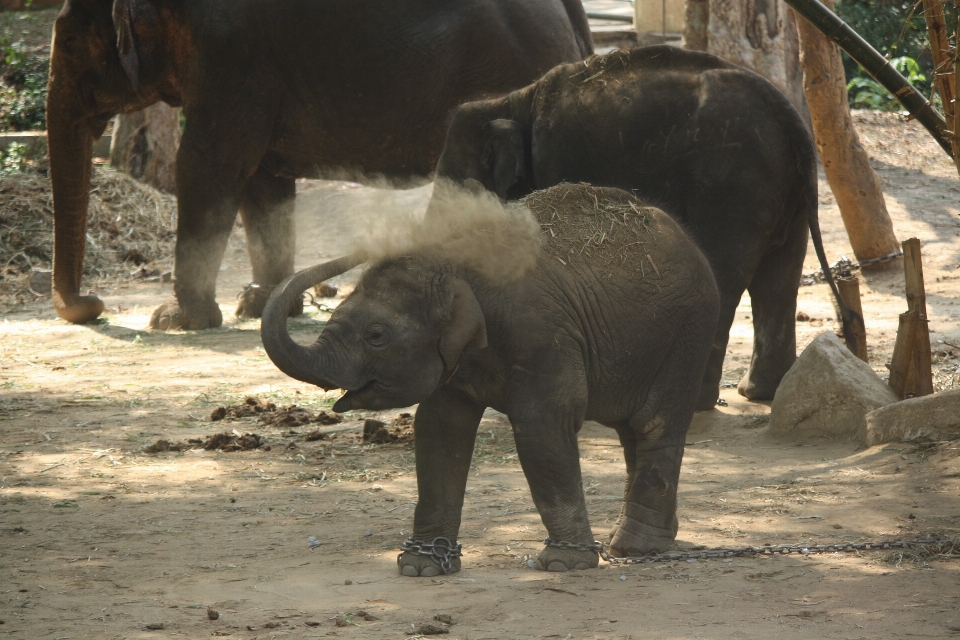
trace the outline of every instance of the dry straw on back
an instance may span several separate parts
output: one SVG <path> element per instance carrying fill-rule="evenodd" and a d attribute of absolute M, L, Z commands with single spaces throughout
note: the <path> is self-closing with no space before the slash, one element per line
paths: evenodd
<path fill-rule="evenodd" d="M 632 256 L 644 257 L 647 253 L 646 245 L 656 241 L 650 207 L 645 206 L 627 192 L 581 184 L 562 183 L 554 187 L 531 194 L 521 202 L 531 210 L 540 224 L 544 249 L 564 262 L 575 256 L 600 264 L 626 266 Z M 643 268 L 637 260 L 637 270 Z"/>

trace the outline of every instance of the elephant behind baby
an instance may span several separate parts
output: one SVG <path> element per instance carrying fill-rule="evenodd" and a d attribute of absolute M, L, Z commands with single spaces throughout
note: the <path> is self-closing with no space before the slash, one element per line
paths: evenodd
<path fill-rule="evenodd" d="M 567 180 L 626 189 L 664 209 L 695 239 L 713 267 L 721 297 L 720 320 L 697 407 L 709 410 L 717 399 L 730 328 L 745 288 L 751 295 L 755 344 L 750 366 L 739 385 L 740 393 L 751 399 L 771 399 L 781 379 L 796 359 L 795 319 L 797 294 L 810 229 L 821 265 L 841 307 L 848 342 L 853 339 L 848 325 L 861 319 L 843 303 L 829 274 L 817 220 L 817 176 L 814 143 L 804 123 L 783 94 L 761 76 L 708 54 L 661 46 L 618 51 L 553 69 L 538 81 L 505 97 L 461 105 L 454 117 L 437 170 L 438 177 L 461 182 L 475 180 L 502 197 L 516 198 Z"/>
<path fill-rule="evenodd" d="M 289 306 L 306 288 L 355 266 L 363 257 L 353 256 L 302 271 L 280 285 L 267 302 L 261 325 L 266 354 L 289 376 L 326 388 L 345 389 L 334 411 L 399 408 L 419 403 L 414 422 L 418 492 L 413 535 L 398 560 L 402 574 L 427 576 L 460 569 L 457 541 L 466 484 L 479 423 L 487 406 L 506 414 L 512 424 L 519 460 L 551 542 L 540 552 L 536 567 L 553 571 L 597 567 L 598 555 L 587 514 L 580 471 L 577 434 L 586 419 L 615 428 L 623 447 L 628 471 L 622 511 L 612 534 L 611 549 L 617 555 L 639 555 L 668 548 L 677 534 L 677 486 L 685 441 L 716 327 L 719 299 L 710 265 L 672 218 L 621 190 L 564 184 L 529 196 L 524 202 L 536 216 L 533 233 L 543 244 L 521 243 L 531 225 L 514 234 L 508 224 L 469 226 L 366 268 L 355 290 L 335 310 L 315 343 L 307 347 L 294 343 L 285 329 Z M 447 225 L 459 212 L 449 211 L 436 221 Z"/>
<path fill-rule="evenodd" d="M 242 215 L 255 284 L 241 298 L 238 315 L 258 317 L 270 289 L 293 272 L 294 245 L 293 204 L 296 178 L 349 169 L 405 182 L 429 176 L 441 151 L 450 111 L 464 101 L 505 93 L 532 81 L 557 64 L 578 60 L 593 52 L 589 29 L 580 0 L 118 0 L 67 0 L 55 22 L 47 103 L 50 161 L 54 206 L 53 302 L 59 316 L 79 324 L 97 318 L 105 307 L 99 297 L 81 294 L 93 140 L 101 136 L 113 115 L 139 110 L 159 101 L 184 108 L 185 126 L 177 158 L 176 192 L 178 205 L 174 297 L 155 311 L 150 326 L 160 329 L 202 329 L 220 326 L 222 319 L 215 297 L 218 268 L 238 211 Z"/>

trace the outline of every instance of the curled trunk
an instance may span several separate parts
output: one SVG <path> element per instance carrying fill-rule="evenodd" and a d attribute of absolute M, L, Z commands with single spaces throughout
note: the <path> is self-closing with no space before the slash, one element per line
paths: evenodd
<path fill-rule="evenodd" d="M 297 343 L 290 337 L 286 327 L 289 311 L 297 298 L 309 288 L 353 268 L 366 260 L 365 252 L 358 252 L 298 272 L 276 287 L 267 302 L 262 315 L 261 326 L 261 336 L 266 353 L 278 368 L 290 377 L 325 388 L 332 388 L 336 385 L 330 381 L 337 377 L 326 371 L 325 363 L 317 344 L 305 347 Z"/>

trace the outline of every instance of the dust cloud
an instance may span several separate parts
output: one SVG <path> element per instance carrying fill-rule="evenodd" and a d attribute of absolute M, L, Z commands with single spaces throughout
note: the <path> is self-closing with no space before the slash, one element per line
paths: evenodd
<path fill-rule="evenodd" d="M 353 250 L 366 250 L 372 263 L 426 249 L 443 260 L 478 272 L 489 279 L 509 282 L 520 277 L 535 265 L 541 248 L 540 227 L 530 210 L 523 205 L 512 203 L 505 205 L 495 195 L 479 187 L 465 188 L 445 180 L 416 189 L 398 190 L 366 180 L 364 185 L 346 183 L 336 187 L 339 197 L 331 197 L 329 193 L 321 199 L 312 200 L 309 192 L 298 197 L 298 227 L 319 216 L 329 225 L 334 216 L 323 216 L 323 209 L 345 207 L 350 215 L 340 217 L 338 235 L 352 237 L 351 241 L 336 246 L 334 255 L 320 254 L 321 260 L 343 255 Z M 335 231 L 327 228 L 325 236 Z"/>

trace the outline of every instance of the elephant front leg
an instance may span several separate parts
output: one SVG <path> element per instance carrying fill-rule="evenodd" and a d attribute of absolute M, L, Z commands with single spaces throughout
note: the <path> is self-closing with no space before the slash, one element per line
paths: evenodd
<path fill-rule="evenodd" d="M 275 286 L 293 273 L 295 246 L 295 232 L 294 211 L 295 183 L 293 179 L 274 176 L 261 167 L 245 185 L 240 206 L 240 211 L 246 233 L 248 250 L 253 272 L 253 286 L 248 287 L 241 293 L 236 313 L 237 317 L 259 318 L 270 294 Z M 300 297 L 291 309 L 289 315 L 300 315 L 303 311 L 303 303 Z"/>
<path fill-rule="evenodd" d="M 549 423 L 519 420 L 511 417 L 519 459 L 530 488 L 534 502 L 551 540 L 540 553 L 534 565 L 536 569 L 556 572 L 593 568 L 599 565 L 599 555 L 596 549 L 585 503 L 576 435 L 583 418 L 560 418 Z"/>
<path fill-rule="evenodd" d="M 427 400 L 419 405 L 414 422 L 418 491 L 419 495 L 414 517 L 414 531 L 408 546 L 412 548 L 400 554 L 398 564 L 401 574 L 407 576 L 432 576 L 460 571 L 460 557 L 448 557 L 449 565 L 445 568 L 435 555 L 424 549 L 417 553 L 416 548 L 424 543 L 439 552 L 446 546 L 455 547 L 460 525 L 465 491 L 477 430 L 485 408 L 471 401 L 461 393 L 446 387 L 441 387 Z"/>

